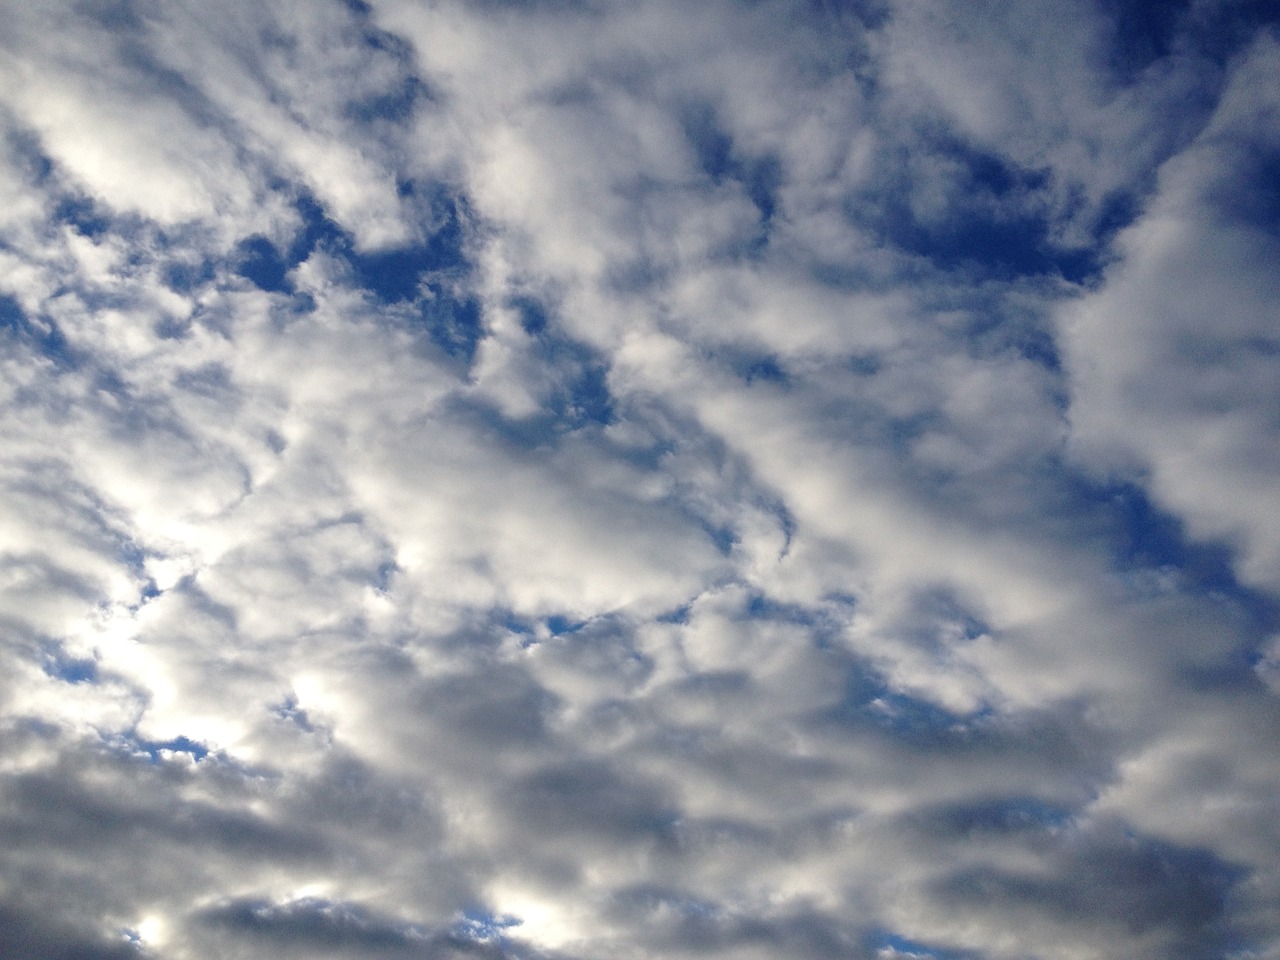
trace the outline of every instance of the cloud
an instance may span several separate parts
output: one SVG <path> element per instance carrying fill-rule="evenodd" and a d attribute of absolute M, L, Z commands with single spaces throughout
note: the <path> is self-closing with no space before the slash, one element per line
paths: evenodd
<path fill-rule="evenodd" d="M 1275 86 L 1264 81 L 1277 57 L 1274 40 L 1262 39 L 1244 54 L 1216 112 L 1196 143 L 1161 170 L 1161 189 L 1148 213 L 1119 242 L 1132 250 L 1099 292 L 1070 307 L 1063 320 L 1083 400 L 1074 405 L 1078 439 L 1094 458 L 1122 469 L 1150 469 L 1155 493 L 1179 511 L 1197 537 L 1230 540 L 1240 552 L 1241 574 L 1258 585 L 1274 585 L 1278 561 L 1270 511 L 1264 507 L 1272 444 L 1257 441 L 1275 434 L 1274 384 L 1276 377 L 1269 304 L 1273 301 L 1276 241 L 1269 171 L 1273 165 L 1277 142 L 1267 120 L 1275 111 Z"/>
<path fill-rule="evenodd" d="M 1279 956 L 1277 590 L 1275 359 L 1275 25 L 1238 5 L 1049 4 L 548 2 L 159 5 L 134 1 L 5 10 L 0 91 L 0 951 L 34 957 L 630 957 L 1203 958 Z"/>

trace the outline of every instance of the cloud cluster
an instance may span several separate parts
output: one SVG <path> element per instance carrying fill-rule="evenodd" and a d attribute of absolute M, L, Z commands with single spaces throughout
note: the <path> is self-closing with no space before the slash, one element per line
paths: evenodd
<path fill-rule="evenodd" d="M 1272 504 L 1280 452 L 1276 332 L 1280 41 L 1273 18 L 1245 4 L 929 3 L 424 0 L 202 4 L 91 1 L 6 7 L 0 26 L 0 954 L 28 957 L 821 958 L 1280 959 L 1280 530 Z"/>

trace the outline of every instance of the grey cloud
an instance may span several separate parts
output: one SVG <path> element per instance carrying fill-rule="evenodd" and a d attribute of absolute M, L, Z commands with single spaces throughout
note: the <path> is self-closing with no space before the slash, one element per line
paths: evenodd
<path fill-rule="evenodd" d="M 136 949 L 117 935 L 116 942 L 94 936 L 91 931 L 78 929 L 73 925 L 61 923 L 50 918 L 42 905 L 20 905 L 0 904 L 0 950 L 11 956 L 29 957 L 33 960 L 129 960 L 138 956 Z"/>
<path fill-rule="evenodd" d="M 465 751 L 520 751 L 538 747 L 549 737 L 548 720 L 556 705 L 555 699 L 549 695 L 522 670 L 496 664 L 478 666 L 471 671 L 426 682 L 416 691 L 415 700 L 419 714 L 430 719 L 439 731 L 456 737 Z"/>
<path fill-rule="evenodd" d="M 841 924 L 820 913 L 800 910 L 790 914 L 759 916 L 705 902 L 678 888 L 647 886 L 620 890 L 610 901 L 608 915 L 643 930 L 646 948 L 683 956 L 764 956 L 779 954 L 796 957 L 814 958 L 836 955 L 862 958 L 871 956 L 856 922 Z"/>
<path fill-rule="evenodd" d="M 378 956 L 448 960 L 465 957 L 502 958 L 513 956 L 498 945 L 478 942 L 456 933 L 427 930 L 353 905 L 312 899 L 280 904 L 262 900 L 244 899 L 203 910 L 197 920 L 229 941 L 218 945 L 227 950 L 269 949 L 278 956 Z"/>
<path fill-rule="evenodd" d="M 1065 842 L 1049 875 L 1028 875 L 1000 869 L 970 869 L 938 881 L 942 902 L 956 909 L 1005 911 L 1014 924 L 1019 916 L 1034 926 L 1047 919 L 1058 937 L 1083 925 L 1092 929 L 1098 942 L 1119 956 L 1159 955 L 1163 949 L 1174 949 L 1189 957 L 1218 957 L 1231 948 L 1233 937 L 1227 909 L 1230 888 L 1240 879 L 1240 869 L 1201 850 L 1183 849 L 1141 837 L 1125 836 L 1105 827 L 1092 836 Z M 1121 929 L 1136 941 L 1135 947 L 1123 947 L 1112 937 Z"/>
<path fill-rule="evenodd" d="M 244 814 L 201 803 L 184 804 L 175 809 L 138 807 L 135 800 L 124 805 L 81 790 L 80 786 L 67 778 L 54 778 L 22 777 L 6 785 L 5 795 L 23 814 L 11 819 L 4 832 L 12 852 L 31 843 L 44 844 L 47 851 L 55 848 L 87 850 L 99 845 L 111 848 L 125 842 L 131 846 L 142 835 L 162 843 L 208 847 L 224 855 L 260 857 L 286 861 L 323 854 L 323 845 L 313 838 Z"/>
<path fill-rule="evenodd" d="M 669 843 L 675 815 L 672 805 L 664 800 L 662 791 L 635 778 L 625 777 L 603 761 L 589 760 L 545 767 L 516 782 L 510 794 L 511 812 L 522 823 L 567 839 L 575 833 L 595 834 L 612 841 Z"/>

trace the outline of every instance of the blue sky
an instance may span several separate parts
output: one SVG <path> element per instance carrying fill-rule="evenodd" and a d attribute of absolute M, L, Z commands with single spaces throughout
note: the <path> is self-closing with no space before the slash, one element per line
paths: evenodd
<path fill-rule="evenodd" d="M 817 960 L 1280 960 L 1280 202 L 1280 22 L 1265 2 L 642 0 L 633 3 L 422 0 L 194 3 L 6 4 L 0 27 L 0 951 L 26 960 L 238 957 Z"/>

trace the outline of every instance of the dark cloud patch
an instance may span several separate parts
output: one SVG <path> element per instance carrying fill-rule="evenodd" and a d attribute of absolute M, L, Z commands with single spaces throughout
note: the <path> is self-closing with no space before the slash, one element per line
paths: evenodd
<path fill-rule="evenodd" d="M 648 949 L 656 951 L 675 951 L 701 956 L 737 955 L 743 951 L 800 958 L 850 957 L 859 960 L 870 957 L 857 937 L 827 916 L 815 911 L 778 915 L 747 914 L 698 897 L 691 892 L 674 887 L 643 885 L 620 890 L 610 898 L 609 911 L 612 919 L 640 930 Z"/>
<path fill-rule="evenodd" d="M 973 735 L 972 716 L 951 711 L 932 701 L 885 687 L 875 689 L 875 695 L 859 704 L 858 715 L 863 721 L 891 733 L 895 738 L 920 744 L 936 744 L 939 749 L 948 741 L 965 741 Z M 979 713 L 975 719 L 983 719 L 985 711 Z"/>
<path fill-rule="evenodd" d="M 309 898 L 278 904 L 264 899 L 242 898 L 201 911 L 198 922 L 230 936 L 231 943 L 250 943 L 286 956 L 383 957 L 436 960 L 467 957 L 500 959 L 509 956 L 498 945 L 482 942 L 451 931 L 441 931 L 419 924 L 406 923 L 356 904 Z"/>
<path fill-rule="evenodd" d="M 215 599 L 203 586 L 195 575 L 189 575 L 180 579 L 169 591 L 175 598 L 182 600 L 188 618 L 195 616 L 206 618 L 224 628 L 235 631 L 237 621 L 237 613 L 232 607 Z"/>
<path fill-rule="evenodd" d="M 708 779 L 732 789 L 749 790 L 753 796 L 785 802 L 784 798 L 801 796 L 835 782 L 843 774 L 840 764 L 827 757 L 798 756 L 764 743 L 731 738 L 712 726 L 678 726 L 672 725 L 645 739 L 639 746 L 657 756 L 665 756 L 688 776 Z M 677 706 L 684 697 L 716 698 L 730 705 L 734 696 L 742 697 L 745 691 L 737 684 L 738 678 L 719 674 L 704 674 L 678 691 L 665 692 L 656 702 L 655 707 Z M 712 837 L 729 838 L 753 844 L 763 836 L 760 826 L 682 819 L 676 831 L 682 842 L 696 842 Z"/>
<path fill-rule="evenodd" d="M 235 397 L 235 388 L 228 369 L 224 364 L 210 363 L 194 369 L 180 372 L 174 379 L 174 385 L 181 390 L 195 395 L 217 399 Z"/>
<path fill-rule="evenodd" d="M 36 847 L 64 855 L 92 849 L 109 856 L 131 855 L 142 846 L 174 845 L 224 856 L 291 862 L 317 858 L 325 852 L 324 842 L 303 829 L 280 825 L 237 808 L 232 798 L 223 797 L 218 804 L 202 801 L 183 801 L 174 795 L 174 787 L 195 774 L 185 768 L 175 769 L 145 756 L 139 766 L 128 762 L 100 768 L 119 787 L 112 796 L 84 784 L 70 771 L 53 771 L 6 776 L 0 786 L 10 805 L 0 820 L 0 832 L 9 851 Z M 156 756 L 167 746 L 155 745 Z"/>
<path fill-rule="evenodd" d="M 555 706 L 555 699 L 538 685 L 523 671 L 511 666 L 494 665 L 484 671 L 460 673 L 433 679 L 423 684 L 416 697 L 417 708 L 440 730 L 448 733 L 468 750 L 497 753 L 534 748 L 545 742 L 548 735 L 548 715 Z"/>
<path fill-rule="evenodd" d="M 576 621 L 560 615 L 554 615 L 547 618 L 545 622 L 548 632 L 554 637 L 576 633 L 586 625 L 586 621 Z"/>
<path fill-rule="evenodd" d="M 364 42 L 369 48 L 394 61 L 400 68 L 400 80 L 382 92 L 347 103 L 348 116 L 360 123 L 382 122 L 403 123 L 410 119 L 415 105 L 420 99 L 429 98 L 430 93 L 423 79 L 413 70 L 414 52 L 411 45 L 398 35 L 378 28 L 375 22 L 372 8 L 362 0 L 344 0 L 344 4 L 352 13 Z"/>
<path fill-rule="evenodd" d="M 350 234 L 330 218 L 315 199 L 305 194 L 296 202 L 302 221 L 302 229 L 293 240 L 286 258 L 290 268 L 306 259 L 318 245 L 350 264 L 356 283 L 384 304 L 418 300 L 422 296 L 424 287 L 465 271 L 467 263 L 463 250 L 464 236 L 460 201 L 441 192 L 426 190 L 425 195 L 434 224 L 425 243 L 393 249 L 360 252 Z"/>
<path fill-rule="evenodd" d="M 9 295 L 0 295 L 0 328 L 12 331 L 22 330 L 26 323 L 26 316 L 17 300 Z"/>
<path fill-rule="evenodd" d="M 81 5 L 79 12 L 109 30 L 123 34 L 137 30 L 143 24 L 135 0 L 102 0 L 94 3 Z"/>
<path fill-rule="evenodd" d="M 540 400 L 537 410 L 509 418 L 490 404 L 476 404 L 470 410 L 489 428 L 515 446 L 527 448 L 553 447 L 567 435 L 584 429 L 593 431 L 617 422 L 620 414 L 608 381 L 610 366 L 608 357 L 590 345 L 565 334 L 550 308 L 533 298 L 516 297 L 508 305 L 516 311 L 529 340 L 522 344 L 523 358 L 538 371 L 537 388 Z M 457 357 L 469 360 L 485 332 L 478 302 L 470 299 L 466 304 L 467 315 L 455 314 L 453 345 L 448 347 Z M 459 317 L 466 320 L 469 315 L 471 322 L 457 327 Z M 447 295 L 439 309 L 450 309 Z"/>
<path fill-rule="evenodd" d="M 92 602 L 98 595 L 99 587 L 91 578 L 75 570 L 63 566 L 47 555 L 30 553 L 22 554 L 7 552 L 0 556 L 0 569 L 9 572 L 12 579 L 19 583 L 25 583 L 32 592 L 40 592 L 50 596 L 62 595 L 77 598 L 85 602 Z"/>
<path fill-rule="evenodd" d="M 1047 330 L 1030 327 L 1015 340 L 1016 348 L 1022 357 L 1056 374 L 1062 372 L 1062 361 L 1057 342 L 1051 333 Z M 1061 394 L 1057 404 L 1065 410 L 1066 402 L 1065 394 Z"/>
<path fill-rule="evenodd" d="M 477 7 L 489 10 L 506 11 L 529 15 L 544 13 L 582 13 L 589 14 L 597 12 L 597 5 L 591 0 L 477 0 Z"/>
<path fill-rule="evenodd" d="M 1235 943 L 1228 916 L 1228 903 L 1233 886 L 1244 878 L 1240 869 L 1203 850 L 1181 847 L 1124 831 L 1104 829 L 1064 842 L 1052 873 L 1023 874 L 994 868 L 971 868 L 955 873 L 936 884 L 940 899 L 958 909 L 997 909 L 1049 921 L 1069 930 L 1084 925 L 1099 931 L 1116 929 L 1152 939 L 1158 946 L 1152 956 L 1193 960 L 1223 957 Z"/>
<path fill-rule="evenodd" d="M 272 716 L 279 720 L 294 725 L 299 729 L 308 733 L 316 732 L 318 728 L 312 721 L 307 712 L 299 706 L 295 697 L 289 697 L 272 709 Z"/>
<path fill-rule="evenodd" d="M 828 609 L 815 609 L 803 605 L 781 601 L 762 592 L 751 592 L 745 596 L 741 610 L 736 612 L 735 618 L 745 623 L 774 622 L 797 625 L 819 631 L 831 625 Z"/>
<path fill-rule="evenodd" d="M 340 750 L 334 750 L 324 761 L 320 769 L 297 781 L 283 798 L 286 820 L 337 828 L 342 832 L 361 831 L 367 836 L 414 836 L 419 843 L 438 838 L 440 829 L 434 810 L 420 785 L 394 777 Z"/>
<path fill-rule="evenodd" d="M 998 797 L 949 805 L 911 812 L 907 817 L 912 826 L 935 840 L 959 842 L 985 837 L 1019 837 L 1027 835 L 1051 833 L 1071 823 L 1074 812 L 1068 807 L 1036 797 Z"/>
<path fill-rule="evenodd" d="M 51 916 L 43 907 L 0 903 L 0 956 L 24 960 L 137 960 L 140 955 L 137 949 L 127 942 L 123 934 L 113 942 Z"/>
<path fill-rule="evenodd" d="M 58 172 L 53 160 L 42 148 L 38 135 L 29 128 L 11 125 L 3 133 L 3 145 L 7 154 L 8 165 L 13 174 L 33 188 L 55 191 L 59 189 Z"/>
<path fill-rule="evenodd" d="M 688 857 L 696 857 L 705 852 L 732 846 L 751 849 L 753 855 L 760 855 L 772 849 L 778 838 L 778 831 L 748 821 L 723 818 L 700 818 L 682 817 L 677 825 L 677 837 L 681 853 Z M 805 822 L 800 828 L 806 835 L 821 828 Z"/>
<path fill-rule="evenodd" d="M 287 258 L 290 268 L 302 262 L 319 246 L 335 249 L 340 252 L 352 245 L 352 238 L 343 228 L 328 216 L 320 202 L 309 193 L 302 193 L 294 203 L 301 222 L 301 229 L 293 238 L 288 250 Z"/>
<path fill-rule="evenodd" d="M 446 233 L 424 246 L 364 254 L 347 253 L 359 283 L 385 302 L 397 302 L 416 299 L 420 294 L 424 275 L 460 266 L 462 261 L 457 245 L 457 227 L 454 223 L 446 228 Z"/>
<path fill-rule="evenodd" d="M 1067 402 L 1066 389 L 1059 378 L 1064 374 L 1062 353 L 1052 316 L 1039 305 L 1013 302 L 1006 290 L 996 285 L 976 284 L 970 286 L 947 286 L 930 293 L 931 306 L 949 318 L 947 334 L 955 337 L 955 348 L 967 352 L 976 359 L 1001 363 L 1017 357 L 1034 363 L 1049 374 L 1045 384 L 1056 407 L 1065 410 Z M 885 360 L 874 356 L 855 359 L 857 373 L 871 375 L 885 370 Z"/>
<path fill-rule="evenodd" d="M 562 838 L 567 842 L 575 835 L 618 844 L 639 843 L 669 845 L 674 842 L 678 813 L 656 785 L 624 773 L 605 761 L 584 760 L 550 765 L 516 781 L 505 796 L 512 816 L 522 823 L 531 825 L 548 837 Z"/>

